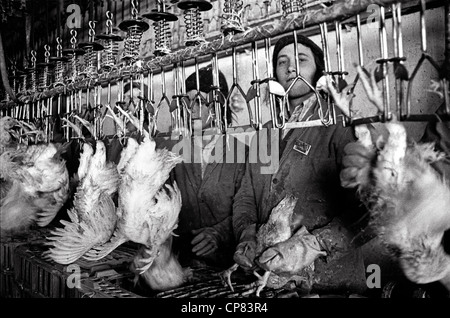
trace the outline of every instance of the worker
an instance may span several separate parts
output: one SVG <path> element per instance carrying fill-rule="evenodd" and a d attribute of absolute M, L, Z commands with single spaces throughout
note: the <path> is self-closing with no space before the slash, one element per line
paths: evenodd
<path fill-rule="evenodd" d="M 294 209 L 291 227 L 304 231 L 305 242 L 309 240 L 304 246 L 320 246 L 321 251 L 314 260 L 306 261 L 302 264 L 296 264 L 296 268 L 315 268 L 311 275 L 295 281 L 297 290 L 304 294 L 316 293 L 320 295 L 333 294 L 364 293 L 366 286 L 365 269 L 361 252 L 352 242 L 358 228 L 355 221 L 363 213 L 354 193 L 340 186 L 339 173 L 344 145 L 356 140 L 353 129 L 341 124 L 284 130 L 280 131 L 278 136 L 272 135 L 279 130 L 270 130 L 272 123 L 268 121 L 253 139 L 249 151 L 249 158 L 261 148 L 270 149 L 270 156 L 279 156 L 278 166 L 271 170 L 263 170 L 266 166 L 262 158 L 252 161 L 248 160 L 244 177 L 241 186 L 234 199 L 233 210 L 233 227 L 237 245 L 233 260 L 242 268 L 248 270 L 255 266 L 256 234 L 260 226 L 266 222 L 272 210 L 288 193 L 298 199 Z M 311 39 L 297 34 L 298 47 L 299 74 L 296 70 L 294 38 L 292 33 L 281 38 L 276 43 L 273 53 L 273 66 L 274 76 L 287 92 L 297 76 L 301 75 L 313 88 L 324 72 L 324 56 L 322 50 Z M 298 122 L 319 119 L 321 114 L 319 102 L 315 93 L 303 80 L 298 79 L 288 93 L 288 106 L 285 112 L 289 122 Z M 299 272 L 278 273 L 274 269 L 275 274 L 297 277 L 303 275 Z M 271 133 L 266 139 L 257 136 Z M 322 107 L 326 107 L 326 102 L 321 100 Z M 305 255 L 312 251 L 306 249 Z"/>
<path fill-rule="evenodd" d="M 184 266 L 197 267 L 224 268 L 232 263 L 232 257 L 235 246 L 232 228 L 232 210 L 233 198 L 240 185 L 245 167 L 245 158 L 248 146 L 229 135 L 223 135 L 216 129 L 214 117 L 216 118 L 214 103 L 210 103 L 209 95 L 213 86 L 213 71 L 211 65 L 198 69 L 199 85 L 199 91 L 197 91 L 197 76 L 194 71 L 185 81 L 191 111 L 192 137 L 182 137 L 176 140 L 178 146 L 182 144 L 185 148 L 182 154 L 184 161 L 176 166 L 172 172 L 171 179 L 177 183 L 182 195 L 182 206 L 180 214 L 178 227 L 175 231 L 174 250 L 179 256 L 180 263 Z M 219 89 L 218 93 L 222 116 L 227 116 L 227 123 L 231 122 L 232 111 L 228 107 L 225 112 L 224 102 L 228 93 L 228 86 L 224 74 L 219 71 Z M 172 147 L 170 149 L 176 153 L 182 152 Z M 157 140 L 157 147 L 162 147 Z"/>

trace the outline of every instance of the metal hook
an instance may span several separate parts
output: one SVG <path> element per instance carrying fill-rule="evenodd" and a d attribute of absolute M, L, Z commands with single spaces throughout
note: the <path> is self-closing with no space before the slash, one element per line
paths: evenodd
<path fill-rule="evenodd" d="M 233 81 L 227 97 L 225 103 L 225 107 L 224 112 L 226 113 L 229 106 L 230 108 L 230 100 L 232 96 L 234 91 L 237 90 L 238 92 L 244 99 L 248 110 L 250 126 L 256 129 L 258 128 L 257 123 L 254 119 L 253 117 L 253 113 L 251 109 L 251 107 L 247 99 L 246 93 L 244 92 L 242 88 L 239 84 L 237 80 L 237 67 L 236 48 L 234 45 L 232 48 L 232 73 Z M 225 126 L 229 126 L 228 125 L 227 119 L 224 120 Z"/>
<path fill-rule="evenodd" d="M 271 117 L 272 125 L 274 128 L 283 129 L 285 125 L 286 121 L 285 114 L 285 109 L 283 101 L 282 96 L 284 96 L 284 88 L 277 82 L 273 76 L 273 69 L 272 60 L 270 56 L 270 51 L 271 43 L 270 38 L 264 38 L 264 49 L 266 65 L 267 74 L 267 78 L 261 80 L 261 84 L 266 82 L 268 86 L 268 99 Z M 279 116 L 277 115 L 276 106 L 278 100 L 280 107 L 280 112 Z M 277 121 L 280 117 L 281 122 Z"/>
<path fill-rule="evenodd" d="M 212 62 L 213 86 L 211 93 L 211 102 L 214 106 L 215 120 L 217 129 L 225 134 L 227 133 L 227 124 L 224 123 L 228 121 L 227 114 L 226 110 L 225 105 L 226 96 L 222 93 L 220 85 L 219 74 L 219 67 L 217 54 L 213 54 Z M 222 115 L 222 107 L 225 107 L 225 111 Z"/>
<path fill-rule="evenodd" d="M 392 119 L 391 108 L 390 110 L 389 87 L 388 70 L 388 66 L 387 59 L 388 55 L 387 38 L 385 20 L 385 9 L 382 5 L 380 8 L 380 23 L 379 34 L 380 44 L 381 60 L 378 60 L 382 69 L 382 73 L 383 77 L 382 81 L 383 83 L 383 121 L 388 121 Z"/>
<path fill-rule="evenodd" d="M 331 125 L 336 123 L 335 113 L 334 106 L 331 101 L 331 97 L 327 95 L 327 106 L 328 108 L 326 112 L 324 112 L 328 114 L 328 119 L 325 119 L 321 104 L 319 95 L 315 88 L 312 89 L 318 99 L 319 105 L 320 105 L 319 112 L 320 119 L 325 126 Z M 330 59 L 328 42 L 328 38 L 327 23 L 325 22 L 320 24 L 321 37 L 322 41 L 322 46 L 324 54 L 324 68 L 326 74 L 330 74 L 330 70 L 331 68 L 330 63 Z M 297 74 L 299 75 L 298 62 L 297 44 L 295 46 L 295 53 Z M 297 36 L 296 32 L 294 32 L 294 43 L 297 43 Z M 313 87 L 308 83 L 306 83 L 310 85 L 307 85 Z"/>
<path fill-rule="evenodd" d="M 252 84 L 246 95 L 246 101 L 248 104 L 251 100 L 255 99 L 255 112 L 256 122 L 255 124 L 258 130 L 262 129 L 262 112 L 260 99 L 261 95 L 260 87 L 261 81 L 259 77 L 259 71 L 257 47 L 257 42 L 252 42 L 252 63 L 253 79 L 250 84 Z"/>
<path fill-rule="evenodd" d="M 201 118 L 202 113 L 201 112 L 201 105 L 203 104 L 207 105 L 208 103 L 207 99 L 201 94 L 200 85 L 199 65 L 196 57 L 195 60 L 195 70 L 196 88 L 197 94 L 191 99 L 189 107 L 192 110 L 197 101 L 200 107 L 199 110 L 199 114 Z"/>
<path fill-rule="evenodd" d="M 420 58 L 418 62 L 412 72 L 409 80 L 407 88 L 406 107 L 406 113 L 404 117 L 406 119 L 413 119 L 413 116 L 411 114 L 411 105 L 412 85 L 417 74 L 424 61 L 428 60 L 438 73 L 440 74 L 440 67 L 434 59 L 428 54 L 427 49 L 427 43 L 426 22 L 425 17 L 426 5 L 425 0 L 421 0 L 420 18 L 421 36 L 421 43 L 422 53 Z M 440 82 L 444 89 L 444 100 L 446 107 L 444 111 L 448 115 L 450 114 L 450 110 L 447 84 L 445 78 L 441 78 Z"/>
<path fill-rule="evenodd" d="M 165 79 L 165 71 L 163 67 L 161 67 L 161 71 L 160 75 L 161 77 L 161 81 L 162 95 L 159 102 L 156 107 L 154 117 L 154 129 L 156 132 L 157 126 L 157 121 L 159 112 L 164 102 L 166 103 L 169 108 L 170 108 L 170 101 L 167 96 L 166 93 L 166 89 L 165 84 L 166 86 Z"/>

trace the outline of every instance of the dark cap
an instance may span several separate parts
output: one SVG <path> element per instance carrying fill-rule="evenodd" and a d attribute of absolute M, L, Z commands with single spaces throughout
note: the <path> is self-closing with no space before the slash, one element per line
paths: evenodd
<path fill-rule="evenodd" d="M 297 43 L 302 44 L 310 48 L 313 54 L 317 70 L 312 84 L 314 86 L 319 78 L 323 75 L 324 67 L 324 55 L 322 49 L 310 39 L 302 35 L 297 34 Z M 286 46 L 290 44 L 294 43 L 294 37 L 292 33 L 279 39 L 276 43 L 274 48 L 272 60 L 273 70 L 273 74 L 276 79 L 276 64 L 279 52 Z"/>
<path fill-rule="evenodd" d="M 139 94 L 141 97 L 143 92 L 143 98 L 147 99 L 148 97 L 147 90 L 148 92 L 148 86 L 145 84 L 143 84 L 143 87 L 144 91 Z M 130 92 L 130 86 L 131 86 L 130 82 L 127 82 L 124 86 L 124 94 L 126 94 Z M 141 86 L 140 82 L 136 81 L 133 81 L 133 88 L 135 88 L 141 90 Z"/>
<path fill-rule="evenodd" d="M 201 92 L 208 93 L 210 92 L 213 85 L 213 76 L 212 67 L 213 66 L 209 65 L 200 69 L 199 70 L 199 89 Z M 196 74 L 194 71 L 186 80 L 186 92 L 197 89 L 196 80 Z M 219 80 L 220 90 L 225 97 L 228 95 L 228 87 L 226 79 L 223 73 L 219 70 Z"/>
<path fill-rule="evenodd" d="M 209 94 L 213 86 L 213 76 L 212 65 L 207 66 L 199 69 L 198 73 L 199 75 L 199 90 L 204 93 Z M 229 90 L 226 79 L 223 73 L 219 69 L 219 81 L 220 91 L 223 95 L 223 98 L 219 97 L 219 100 L 223 107 L 225 106 L 225 100 L 228 96 Z M 194 72 L 187 78 L 185 82 L 186 86 L 186 92 L 193 90 L 197 90 L 196 77 L 196 73 Z M 230 122 L 232 115 L 232 111 L 230 107 L 225 108 L 227 111 L 225 115 L 227 119 L 227 122 Z"/>

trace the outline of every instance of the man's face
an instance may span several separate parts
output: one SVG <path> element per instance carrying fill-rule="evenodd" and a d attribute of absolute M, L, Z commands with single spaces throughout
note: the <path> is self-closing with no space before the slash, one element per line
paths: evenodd
<path fill-rule="evenodd" d="M 276 75 L 280 84 L 287 90 L 297 76 L 294 51 L 294 42 L 281 49 L 278 55 L 276 63 Z M 304 77 L 311 85 L 316 71 L 316 65 L 314 60 L 314 56 L 310 48 L 302 44 L 298 44 L 298 50 L 299 72 L 302 77 Z M 301 80 L 299 78 L 289 92 L 289 98 L 291 99 L 300 97 L 310 92 L 310 88 Z"/>
<path fill-rule="evenodd" d="M 192 110 L 192 125 L 194 130 L 203 130 L 210 127 L 211 120 L 209 114 L 209 108 L 205 105 L 204 100 L 199 98 L 200 97 L 195 98 L 197 91 L 195 90 L 191 90 L 186 93 L 189 97 L 191 103 L 193 103 Z M 200 92 L 200 93 L 206 100 L 206 93 Z M 196 100 L 193 104 L 194 98 Z"/>

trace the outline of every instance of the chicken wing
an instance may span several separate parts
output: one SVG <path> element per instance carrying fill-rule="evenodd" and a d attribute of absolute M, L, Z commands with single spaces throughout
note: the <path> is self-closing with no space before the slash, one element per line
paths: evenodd
<path fill-rule="evenodd" d="M 106 161 L 106 150 L 102 141 L 97 141 L 95 153 L 89 143 L 83 143 L 83 151 L 80 157 L 80 163 L 78 171 L 78 176 L 80 180 L 74 199 L 74 208 L 68 211 L 71 222 L 60 220 L 64 227 L 51 231 L 52 236 L 48 237 L 48 245 L 53 247 L 44 255 L 54 261 L 61 264 L 68 264 L 72 263 L 81 257 L 88 251 L 96 246 L 107 242 L 110 238 L 115 228 L 117 219 L 114 203 L 111 196 L 118 191 L 119 177 L 116 166 L 112 163 Z"/>
<path fill-rule="evenodd" d="M 147 135 L 143 142 L 138 145 L 137 141 L 132 138 L 128 139 L 128 143 L 122 154 L 118 167 L 121 177 L 119 192 L 117 213 L 118 219 L 117 227 L 110 241 L 88 252 L 86 256 L 92 261 L 103 257 L 125 242 L 130 241 L 146 246 L 147 257 L 141 260 L 145 265 L 138 269 L 143 273 L 148 269 L 157 255 L 160 247 L 172 234 L 178 223 L 178 216 L 181 209 L 181 195 L 176 184 L 172 186 L 168 185 L 164 189 L 164 184 L 168 178 L 170 172 L 177 163 L 181 162 L 182 158 L 166 149 L 155 149 L 155 141 Z"/>
<path fill-rule="evenodd" d="M 55 217 L 67 200 L 69 195 L 69 177 L 65 162 L 60 156 L 62 150 L 61 145 L 51 144 L 24 146 L 3 152 L 0 157 L 0 175 L 2 179 L 1 218 L 1 229 L 3 234 L 15 234 L 27 230 L 34 223 L 41 227 L 47 226 Z"/>

